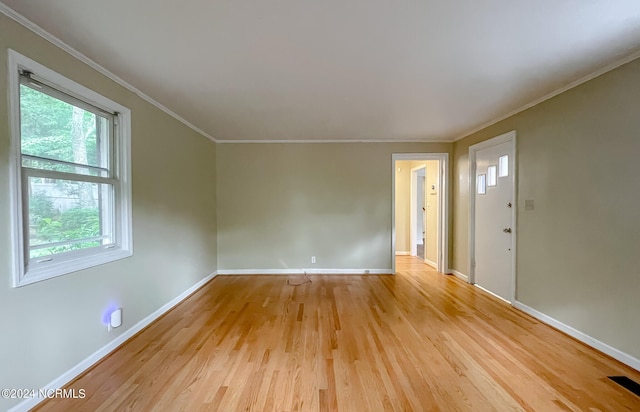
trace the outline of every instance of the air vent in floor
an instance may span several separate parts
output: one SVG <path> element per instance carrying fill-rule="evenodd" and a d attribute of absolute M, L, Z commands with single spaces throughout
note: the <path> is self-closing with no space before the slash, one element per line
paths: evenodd
<path fill-rule="evenodd" d="M 634 393 L 635 395 L 640 396 L 640 384 L 625 376 L 609 376 L 608 378 L 617 383 L 628 390 Z"/>

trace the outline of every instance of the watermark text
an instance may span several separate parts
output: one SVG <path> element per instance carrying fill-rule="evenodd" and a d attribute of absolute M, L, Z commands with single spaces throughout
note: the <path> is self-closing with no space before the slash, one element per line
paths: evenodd
<path fill-rule="evenodd" d="M 19 388 L 10 389 L 6 388 L 1 390 L 0 391 L 0 398 L 7 399 L 28 399 L 32 398 L 51 399 L 55 398 L 60 399 L 83 399 L 86 397 L 86 393 L 85 389 L 76 389 L 72 388 L 64 389 L 37 389 Z"/>

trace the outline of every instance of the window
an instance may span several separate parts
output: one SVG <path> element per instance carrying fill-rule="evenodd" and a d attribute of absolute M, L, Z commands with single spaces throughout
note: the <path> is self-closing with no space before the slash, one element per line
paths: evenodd
<path fill-rule="evenodd" d="M 477 194 L 482 195 L 486 194 L 486 174 L 479 174 L 477 178 Z"/>
<path fill-rule="evenodd" d="M 494 165 L 488 167 L 487 172 L 487 186 L 492 187 L 497 186 L 497 175 L 496 177 L 497 171 L 497 167 Z"/>
<path fill-rule="evenodd" d="M 507 177 L 509 174 L 509 159 L 508 155 L 504 155 L 499 157 L 499 161 L 498 164 L 499 168 L 498 173 L 498 177 Z"/>
<path fill-rule="evenodd" d="M 12 140 L 11 167 L 13 173 L 12 190 L 14 261 L 14 286 L 21 286 L 123 258 L 132 255 L 129 159 L 130 111 L 116 103 L 11 50 L 9 54 L 9 84 Z"/>

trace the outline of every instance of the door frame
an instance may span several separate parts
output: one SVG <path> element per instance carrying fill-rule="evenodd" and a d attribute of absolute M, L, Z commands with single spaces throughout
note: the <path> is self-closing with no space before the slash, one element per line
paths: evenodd
<path fill-rule="evenodd" d="M 449 251 L 449 153 L 393 153 L 391 160 L 392 183 L 391 188 L 391 247 L 390 254 L 392 265 L 392 273 L 395 274 L 396 270 L 396 256 L 395 251 L 396 247 L 395 196 L 396 170 L 396 161 L 408 160 L 411 161 L 436 160 L 440 161 L 440 175 L 438 181 L 439 189 L 439 205 L 440 215 L 438 221 L 438 242 L 439 258 L 437 270 L 442 273 L 448 273 Z"/>
<path fill-rule="evenodd" d="M 469 147 L 469 243 L 468 282 L 475 285 L 475 230 L 476 192 L 477 188 L 476 173 L 477 164 L 476 163 L 477 151 L 503 143 L 511 142 L 513 149 L 513 171 L 512 190 L 513 196 L 512 219 L 511 225 L 512 231 L 512 259 L 511 266 L 512 286 L 511 290 L 510 303 L 516 302 L 516 286 L 517 228 L 516 224 L 517 220 L 518 201 L 517 184 L 518 176 L 516 144 L 516 130 L 511 131 L 473 145 Z"/>
<path fill-rule="evenodd" d="M 417 209 L 417 195 L 418 179 L 417 172 L 424 169 L 426 175 L 426 166 L 418 166 L 410 169 L 410 178 L 410 256 L 417 256 L 417 235 L 416 231 L 418 210 Z M 423 255 L 423 260 L 426 258 Z M 425 222 L 423 220 L 423 227 Z M 426 187 L 424 189 L 426 192 Z"/>

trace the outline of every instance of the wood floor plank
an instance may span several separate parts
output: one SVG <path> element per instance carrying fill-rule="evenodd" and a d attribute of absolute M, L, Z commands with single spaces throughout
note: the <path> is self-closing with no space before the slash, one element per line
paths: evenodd
<path fill-rule="evenodd" d="M 640 382 L 640 373 L 586 346 L 455 277 L 443 275 L 412 257 L 398 257 L 397 276 L 312 276 L 312 282 L 294 286 L 303 279 L 295 276 L 219 276 L 130 340 L 90 370 L 69 384 L 67 388 L 86 389 L 86 399 L 49 399 L 37 407 L 38 411 L 181 411 L 479 411 L 629 411 L 640 410 L 640 398 L 606 378 L 610 375 L 625 375 Z"/>

